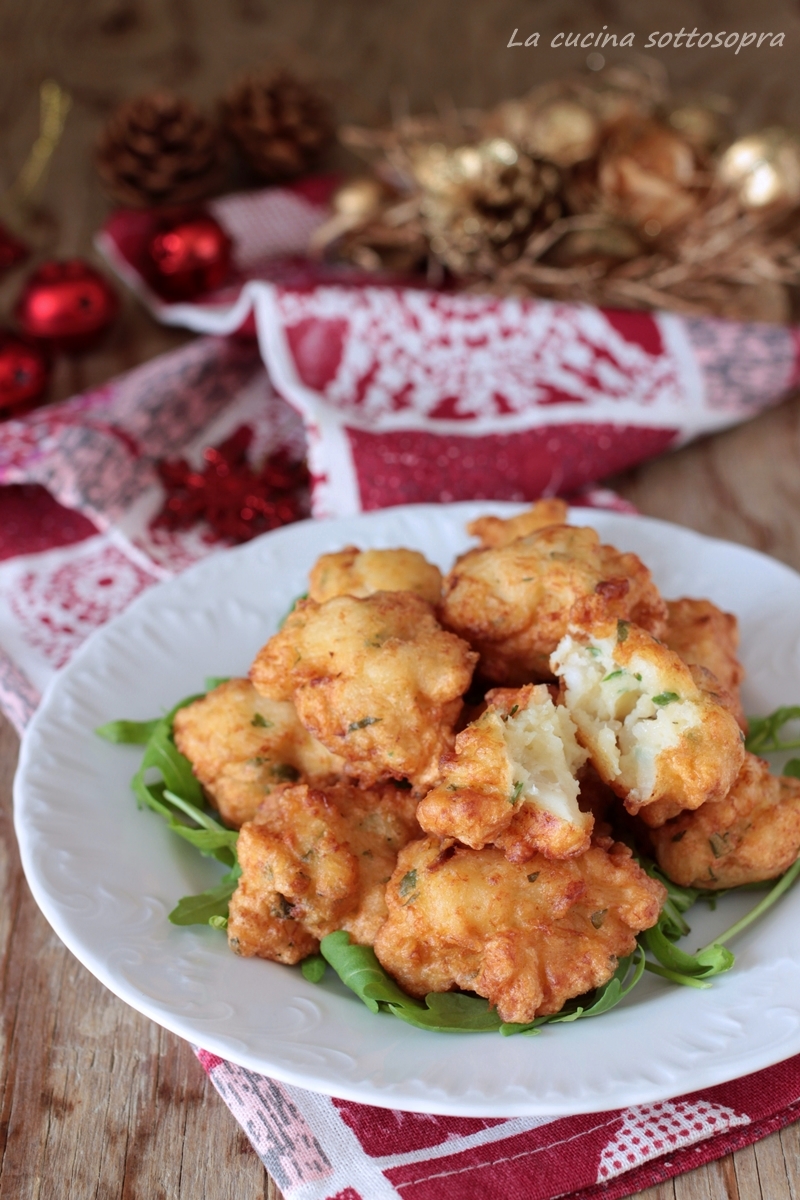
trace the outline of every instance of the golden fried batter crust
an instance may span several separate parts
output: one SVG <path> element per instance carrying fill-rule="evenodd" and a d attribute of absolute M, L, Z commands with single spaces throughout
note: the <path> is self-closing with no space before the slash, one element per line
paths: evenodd
<path fill-rule="evenodd" d="M 372 792 L 341 783 L 321 790 L 304 784 L 286 786 L 266 799 L 253 819 L 243 825 L 237 845 L 242 874 L 231 901 L 227 931 L 230 947 L 241 956 L 254 956 L 291 964 L 316 951 L 321 937 L 338 929 L 346 929 L 357 943 L 370 945 L 386 915 L 385 886 L 395 866 L 399 849 L 420 832 L 414 816 L 415 802 L 409 791 L 388 784 Z"/>
<path fill-rule="evenodd" d="M 419 790 L 431 785 L 437 779 L 440 754 L 453 746 L 455 728 L 477 656 L 461 638 L 441 628 L 428 602 L 409 592 L 378 592 L 362 599 L 340 595 L 320 605 L 310 599 L 300 603 L 277 634 L 261 650 L 251 668 L 251 678 L 259 693 L 278 699 L 293 699 L 302 724 L 322 743 L 345 760 L 345 771 L 366 787 L 388 778 L 409 779 Z"/>
<path fill-rule="evenodd" d="M 212 690 L 206 696 L 179 710 L 174 719 L 174 736 L 177 747 L 190 761 L 195 775 L 227 825 L 237 828 L 252 818 L 258 806 L 275 787 L 300 777 L 318 782 L 335 779 L 342 773 L 344 762 L 309 734 L 300 721 L 291 701 L 273 701 L 260 696 L 247 679 L 231 679 Z"/>
<path fill-rule="evenodd" d="M 340 595 L 349 595 L 362 598 L 378 591 L 411 591 L 435 606 L 441 601 L 442 573 L 419 552 L 405 548 L 360 550 L 354 546 L 349 546 L 338 552 L 321 556 L 312 568 L 309 578 L 309 597 L 319 603 Z"/>
<path fill-rule="evenodd" d="M 510 518 L 504 519 L 490 515 L 478 518 L 467 525 L 467 533 L 480 539 L 482 549 L 503 546 L 548 526 L 565 524 L 568 516 L 568 505 L 564 500 L 557 498 L 543 498 L 536 502 L 529 510 Z"/>
<path fill-rule="evenodd" d="M 697 811 L 683 813 L 651 833 L 658 863 L 671 880 L 681 885 L 716 890 L 773 879 L 787 870 L 800 852 L 800 779 L 770 775 L 768 763 L 748 752 L 739 774 L 729 793 L 722 799 L 705 804 Z"/>
<path fill-rule="evenodd" d="M 601 594 L 613 615 L 635 621 L 658 637 L 662 631 L 667 611 L 648 570 L 636 556 L 601 544 L 597 533 L 589 527 L 551 526 L 497 548 L 471 551 L 461 557 L 445 580 L 441 618 L 444 625 L 466 639 L 480 654 L 480 671 L 488 680 L 509 686 L 553 678 L 548 659 L 566 631 L 572 605 L 587 595 Z"/>
<path fill-rule="evenodd" d="M 741 704 L 740 687 L 745 675 L 744 669 L 737 656 L 739 641 L 738 621 L 734 615 L 724 612 L 709 600 L 685 598 L 667 602 L 668 619 L 662 640 L 688 664 L 704 667 L 714 675 L 731 698 L 731 709 L 743 731 L 747 733 L 747 721 Z"/>
<path fill-rule="evenodd" d="M 554 706 L 546 684 L 515 689 L 496 689 L 487 694 L 488 708 L 476 721 L 457 735 L 454 751 L 442 757 L 440 783 L 423 798 L 416 815 L 424 831 L 442 837 L 453 837 L 477 850 L 490 843 L 501 848 L 512 862 L 525 862 L 539 852 L 550 858 L 571 857 L 588 850 L 593 823 L 592 815 L 581 811 L 577 802 L 579 786 L 575 776 L 586 760 L 586 752 L 576 743 L 575 728 L 566 710 Z"/>
<path fill-rule="evenodd" d="M 478 851 L 432 837 L 408 844 L 400 855 L 386 895 L 389 916 L 375 938 L 375 951 L 382 964 L 410 994 L 418 996 L 461 988 L 486 997 L 506 1022 L 526 1023 L 538 1016 L 559 1012 L 566 1001 L 608 981 L 621 958 L 634 951 L 636 935 L 656 922 L 665 896 L 664 888 L 637 867 L 627 847 L 614 843 L 610 851 L 594 846 L 578 858 L 554 861 L 538 856 L 522 865 L 511 863 L 493 846 Z"/>
<path fill-rule="evenodd" d="M 569 710 L 600 777 L 624 800 L 626 809 L 650 825 L 659 825 L 683 809 L 694 809 L 726 795 L 735 780 L 744 758 L 741 732 L 732 714 L 722 704 L 716 680 L 699 668 L 689 668 L 674 652 L 632 623 L 595 616 L 597 605 L 593 600 L 575 609 L 570 630 L 553 654 L 552 665 L 562 680 L 562 699 Z"/>

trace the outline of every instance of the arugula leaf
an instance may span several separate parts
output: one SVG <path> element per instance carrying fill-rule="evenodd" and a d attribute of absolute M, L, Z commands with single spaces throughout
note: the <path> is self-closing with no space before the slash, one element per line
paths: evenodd
<path fill-rule="evenodd" d="M 339 930 L 321 938 L 320 952 L 345 985 L 353 991 L 373 1013 L 380 1012 L 380 1003 L 423 1006 L 406 995 L 380 965 L 372 948 L 351 943 L 349 933 Z"/>
<path fill-rule="evenodd" d="M 418 1028 L 445 1033 L 486 1032 L 500 1031 L 503 1024 L 495 1010 L 490 1009 L 487 1001 L 479 997 L 459 992 L 427 993 L 424 1009 L 408 1001 L 402 1005 L 391 1004 L 387 1006 L 391 1014 Z"/>
<path fill-rule="evenodd" d="M 222 880 L 217 886 L 197 895 L 183 897 L 169 914 L 168 920 L 175 925 L 186 926 L 196 924 L 204 925 L 213 923 L 213 927 L 220 928 L 219 919 L 223 918 L 227 924 L 228 905 L 230 898 L 235 890 L 241 871 L 238 865 L 223 876 Z"/>
<path fill-rule="evenodd" d="M 211 923 L 217 928 L 223 928 L 227 921 L 228 903 L 241 873 L 237 856 L 238 833 L 225 827 L 208 813 L 202 789 L 194 775 L 189 761 L 176 747 L 173 736 L 173 723 L 176 712 L 201 697 L 193 694 L 179 702 L 163 717 L 147 722 L 117 721 L 95 731 L 108 740 L 145 744 L 141 765 L 130 783 L 140 806 L 146 807 L 159 814 L 173 832 L 195 847 L 203 855 L 214 857 L 229 868 L 218 885 L 198 895 L 183 898 L 169 915 L 170 922 L 181 925 Z M 216 686 L 219 680 L 207 680 L 207 685 Z"/>
<path fill-rule="evenodd" d="M 727 971 L 734 965 L 735 956 L 720 942 L 715 941 L 692 956 L 675 946 L 664 934 L 658 924 L 641 935 L 642 942 L 662 966 L 671 971 L 682 976 L 707 978 Z"/>
<path fill-rule="evenodd" d="M 206 693 L 216 689 L 219 686 L 229 681 L 231 677 L 227 676 L 207 676 L 204 681 L 204 685 Z"/>
<path fill-rule="evenodd" d="M 305 979 L 313 983 L 319 983 L 324 977 L 327 965 L 326 961 L 322 955 L 318 954 L 314 954 L 303 960 L 300 965 L 301 971 Z"/>
<path fill-rule="evenodd" d="M 188 824 L 176 815 L 174 807 L 181 813 L 185 811 L 184 805 L 174 806 L 166 799 L 168 791 L 162 782 L 148 785 L 141 781 L 138 772 L 132 781 L 133 791 L 141 805 L 149 808 L 163 817 L 172 831 L 194 846 L 204 855 L 213 857 L 231 868 L 236 861 L 236 844 L 237 834 L 220 826 L 214 830 L 202 827 L 198 828 Z M 204 818 L 206 814 L 197 808 L 197 817 Z M 201 823 L 195 818 L 197 824 Z"/>
<path fill-rule="evenodd" d="M 661 883 L 667 891 L 667 899 L 660 914 L 658 925 L 662 933 L 671 941 L 675 941 L 691 932 L 691 928 L 682 916 L 696 901 L 700 893 L 698 889 L 685 888 L 673 883 L 668 877 L 661 872 L 653 861 L 635 853 L 634 857 L 638 864 L 648 875 Z"/>
<path fill-rule="evenodd" d="M 99 727 L 94 731 L 98 736 L 114 744 L 146 744 L 155 730 L 159 722 L 158 718 L 149 721 L 139 722 L 124 720 L 113 721 Z"/>
<path fill-rule="evenodd" d="M 698 957 L 709 954 L 715 949 L 720 949 L 722 944 L 740 933 L 757 920 L 776 903 L 779 898 L 794 884 L 800 874 L 800 856 L 775 883 L 766 896 L 738 921 L 721 934 L 698 953 Z M 728 889 L 732 891 L 741 889 Z M 741 890 L 747 890 L 746 886 Z"/>
<path fill-rule="evenodd" d="M 791 749 L 800 748 L 800 738 L 781 740 L 780 733 L 784 726 L 791 721 L 800 720 L 800 706 L 781 706 L 768 716 L 748 718 L 749 731 L 745 741 L 745 746 L 748 751 L 758 755 Z"/>
<path fill-rule="evenodd" d="M 586 997 L 571 1002 L 559 1014 L 539 1018 L 528 1024 L 505 1023 L 484 998 L 461 992 L 429 993 L 423 1003 L 405 994 L 379 963 L 372 948 L 351 944 L 349 934 L 341 930 L 322 938 L 320 951 L 342 980 L 373 1013 L 386 1012 L 416 1027 L 439 1032 L 499 1032 L 505 1036 L 517 1033 L 535 1035 L 542 1024 L 574 1021 L 581 1017 L 599 1015 L 618 1004 L 639 981 L 644 971 L 645 956 L 641 949 L 620 962 L 614 976 L 587 1001 Z M 625 982 L 634 965 L 629 982 Z"/>
<path fill-rule="evenodd" d="M 800 759 L 796 758 L 792 758 L 784 765 L 782 773 L 785 776 L 796 778 L 800 778 Z"/>
<path fill-rule="evenodd" d="M 157 723 L 147 743 L 139 771 L 135 777 L 146 783 L 146 773 L 151 769 L 157 770 L 161 775 L 165 785 L 171 792 L 179 794 L 201 810 L 205 803 L 201 786 L 194 775 L 189 760 L 179 752 L 173 740 L 172 725 L 177 707 Z"/>
<path fill-rule="evenodd" d="M 648 960 L 645 963 L 645 970 L 668 980 L 676 984 L 693 987 L 699 989 L 706 989 L 711 988 L 712 984 L 699 977 L 688 976 L 661 966 Z"/>

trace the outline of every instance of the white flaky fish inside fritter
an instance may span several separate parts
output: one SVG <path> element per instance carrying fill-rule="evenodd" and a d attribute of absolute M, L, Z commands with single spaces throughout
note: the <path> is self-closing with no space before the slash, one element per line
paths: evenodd
<path fill-rule="evenodd" d="M 576 740 L 576 729 L 566 708 L 554 705 L 546 684 L 518 689 L 496 689 L 488 694 L 488 709 L 456 737 L 455 750 L 442 758 L 440 783 L 422 799 L 418 812 L 419 823 L 429 833 L 455 838 L 476 849 L 491 844 L 501 847 L 511 861 L 525 861 L 538 852 L 553 858 L 574 856 L 588 849 L 593 823 L 592 814 L 581 811 L 578 802 L 579 784 L 576 776 L 587 760 L 587 752 Z"/>
<path fill-rule="evenodd" d="M 689 667 L 674 653 L 643 630 L 627 621 L 596 619 L 583 624 L 576 620 L 553 654 L 550 665 L 562 682 L 562 696 L 599 775 L 624 801 L 631 814 L 656 803 L 669 815 L 675 815 L 669 808 L 692 809 L 725 795 L 734 782 L 744 756 L 741 733 L 733 715 L 712 695 L 697 685 Z"/>
<path fill-rule="evenodd" d="M 253 817 L 259 805 L 273 789 L 289 781 L 303 779 L 321 782 L 339 777 L 344 763 L 309 733 L 301 723 L 291 702 L 271 700 L 259 695 L 247 679 L 232 679 L 220 684 L 204 697 L 177 711 L 174 722 L 175 745 L 190 761 L 194 773 L 209 799 L 228 826 L 237 827 Z"/>

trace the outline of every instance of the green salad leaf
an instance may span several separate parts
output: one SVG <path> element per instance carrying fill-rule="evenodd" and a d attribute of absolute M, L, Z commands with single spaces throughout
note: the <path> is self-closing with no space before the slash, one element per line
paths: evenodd
<path fill-rule="evenodd" d="M 130 783 L 138 803 L 161 816 L 171 830 L 205 856 L 214 857 L 228 868 L 218 885 L 200 894 L 182 898 L 169 915 L 170 922 L 177 925 L 207 924 L 224 929 L 228 913 L 228 903 L 241 873 L 237 856 L 238 833 L 225 827 L 209 813 L 201 787 L 194 775 L 189 760 L 178 750 L 173 737 L 174 716 L 179 710 L 200 698 L 200 694 L 184 698 L 162 717 L 144 722 L 114 721 L 95 730 L 98 735 L 117 744 L 143 744 L 145 748 L 140 766 Z M 206 680 L 208 685 L 217 686 L 220 680 Z"/>
<path fill-rule="evenodd" d="M 224 929 L 227 922 L 229 900 L 235 890 L 241 871 L 238 864 L 223 876 L 219 885 L 200 894 L 183 897 L 169 915 L 170 922 L 176 925 L 211 924 L 216 928 Z M 220 926 L 220 919 L 225 922 Z"/>
<path fill-rule="evenodd" d="M 313 983 L 319 983 L 325 975 L 327 964 L 323 956 L 319 954 L 313 954 L 304 959 L 300 964 L 301 972 L 306 980 Z"/>
<path fill-rule="evenodd" d="M 517 1034 L 537 1035 L 541 1026 L 548 1023 L 570 1022 L 577 1019 L 601 1014 L 618 1004 L 641 979 L 644 969 L 644 953 L 640 950 L 620 962 L 614 975 L 604 986 L 588 996 L 571 1001 L 559 1014 L 539 1018 L 528 1024 L 505 1023 L 484 998 L 461 992 L 428 993 L 422 1002 L 406 994 L 380 964 L 372 948 L 351 943 L 349 933 L 341 930 L 324 937 L 320 945 L 321 954 L 346 986 L 352 990 L 373 1013 L 385 1012 L 419 1028 L 446 1033 L 499 1032 L 505 1036 Z"/>
<path fill-rule="evenodd" d="M 758 755 L 800 748 L 800 736 L 786 740 L 781 738 L 780 733 L 788 723 L 800 720 L 800 706 L 781 706 L 765 717 L 748 717 L 749 731 L 745 740 L 745 746 L 748 751 Z"/>
<path fill-rule="evenodd" d="M 112 721 L 94 730 L 97 735 L 114 744 L 146 744 L 159 723 L 159 718 L 141 722 L 125 720 Z"/>
<path fill-rule="evenodd" d="M 621 1002 L 638 984 L 646 970 L 676 984 L 703 989 L 711 986 L 710 979 L 731 969 L 736 959 L 726 944 L 769 910 L 800 876 L 800 857 L 746 915 L 694 954 L 675 944 L 692 932 L 685 915 L 701 897 L 713 906 L 721 893 L 681 887 L 669 880 L 650 859 L 636 855 L 639 866 L 666 888 L 667 897 L 656 925 L 639 936 L 635 953 L 620 961 L 609 982 L 588 995 L 568 1001 L 559 1013 L 537 1018 L 528 1024 L 504 1023 L 484 998 L 462 992 L 429 993 L 422 1001 L 406 994 L 380 964 L 372 948 L 353 944 L 347 931 L 339 930 L 321 939 L 319 954 L 310 956 L 300 965 L 303 976 L 311 982 L 320 983 L 329 964 L 345 985 L 374 1013 L 390 1015 L 418 1028 L 447 1033 L 486 1032 L 535 1036 L 545 1024 L 567 1023 L 605 1013 Z M 238 833 L 224 826 L 209 810 L 189 760 L 177 749 L 172 732 L 175 713 L 201 697 L 193 694 L 178 703 L 164 716 L 147 721 L 114 720 L 96 730 L 97 734 L 113 744 L 133 744 L 145 747 L 141 763 L 130 784 L 139 804 L 162 816 L 169 829 L 204 855 L 218 859 L 227 869 L 218 884 L 200 894 L 181 898 L 168 917 L 176 925 L 207 924 L 220 931 L 227 927 L 229 902 L 241 875 L 237 854 Z M 800 719 L 800 706 L 786 706 L 763 718 L 751 719 L 747 747 L 756 754 L 800 747 L 800 741 L 782 740 L 781 732 L 787 723 Z M 416 872 L 408 872 L 401 883 L 400 892 L 414 898 Z M 800 778 L 800 758 L 789 761 L 785 773 Z M 671 692 L 653 698 L 664 706 L 676 698 Z M 226 680 L 216 677 L 205 680 L 209 691 Z M 627 623 L 618 622 L 618 639 L 627 637 Z M 751 891 L 754 884 L 726 890 Z M 601 925 L 604 912 L 594 914 Z M 373 719 L 367 718 L 358 723 L 360 727 Z"/>

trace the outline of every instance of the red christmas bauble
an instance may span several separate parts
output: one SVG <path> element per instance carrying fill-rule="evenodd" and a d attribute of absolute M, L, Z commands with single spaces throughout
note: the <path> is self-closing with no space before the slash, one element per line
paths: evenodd
<path fill-rule="evenodd" d="M 147 252 L 149 280 L 160 295 L 170 300 L 188 300 L 219 287 L 230 271 L 232 240 L 221 225 L 207 213 L 174 217 L 161 224 L 149 243 Z"/>
<path fill-rule="evenodd" d="M 37 404 L 43 396 L 49 382 L 50 366 L 47 356 L 41 346 L 10 331 L 0 331 L 0 420 L 18 415 Z"/>
<path fill-rule="evenodd" d="M 0 223 L 0 275 L 25 259 L 29 253 L 29 249 L 21 240 L 17 238 L 4 226 Z"/>
<path fill-rule="evenodd" d="M 104 277 L 86 262 L 76 259 L 67 261 L 52 261 L 44 263 L 30 276 L 17 302 L 15 316 L 22 331 L 32 337 L 45 340 L 56 348 L 68 352 L 81 352 L 98 342 L 116 317 L 119 306 L 117 295 Z"/>

